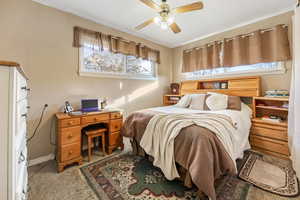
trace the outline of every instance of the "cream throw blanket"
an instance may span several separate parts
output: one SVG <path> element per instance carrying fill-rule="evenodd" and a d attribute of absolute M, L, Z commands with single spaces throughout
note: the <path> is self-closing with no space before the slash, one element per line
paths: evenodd
<path fill-rule="evenodd" d="M 174 140 L 176 136 L 180 133 L 181 129 L 189 126 L 194 125 L 200 126 L 208 129 L 213 132 L 217 136 L 224 146 L 227 152 L 230 156 L 236 166 L 235 160 L 239 156 L 235 153 L 238 147 L 237 142 L 237 130 L 235 126 L 232 122 L 231 118 L 225 115 L 208 113 L 203 113 L 201 114 L 158 114 L 153 117 L 149 122 L 147 126 L 143 136 L 140 142 L 140 146 L 144 149 L 147 154 L 153 156 L 154 160 L 153 165 L 159 167 L 162 171 L 168 180 L 172 180 L 179 177 L 176 167 L 175 163 L 174 150 Z"/>

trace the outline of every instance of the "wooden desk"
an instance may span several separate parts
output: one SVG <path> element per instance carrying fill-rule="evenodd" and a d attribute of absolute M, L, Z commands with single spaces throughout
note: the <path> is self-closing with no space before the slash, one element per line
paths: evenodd
<path fill-rule="evenodd" d="M 102 123 L 106 124 L 108 129 L 108 133 L 106 136 L 106 149 L 108 154 L 111 154 L 114 149 L 118 147 L 124 148 L 123 140 L 120 134 L 120 130 L 122 126 L 123 120 L 122 115 L 120 111 L 104 111 L 100 112 L 78 115 L 79 116 L 64 114 L 66 113 L 56 113 L 57 125 L 57 153 L 56 157 L 58 168 L 58 172 L 64 171 L 63 170 L 66 165 L 74 163 L 82 164 L 82 158 L 81 151 L 82 147 L 81 140 L 82 135 L 81 130 L 85 127 L 89 125 L 97 124 Z"/>

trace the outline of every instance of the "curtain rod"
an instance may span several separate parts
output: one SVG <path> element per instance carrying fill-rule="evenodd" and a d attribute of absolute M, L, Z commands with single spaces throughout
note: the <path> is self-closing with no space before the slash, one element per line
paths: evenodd
<path fill-rule="evenodd" d="M 119 36 L 115 36 L 110 34 L 103 33 L 101 32 L 88 29 L 80 27 L 81 26 L 74 26 L 74 28 L 79 30 L 81 32 L 86 32 L 96 34 L 94 33 L 99 33 L 100 35 L 104 35 L 108 37 L 112 37 L 110 38 L 118 40 L 119 39 L 125 42 L 130 43 L 132 42 L 141 47 L 145 47 L 150 50 L 152 51 L 159 52 L 159 50 L 154 49 L 142 43 L 137 42 L 126 39 Z"/>
<path fill-rule="evenodd" d="M 187 52 L 189 52 L 193 50 L 194 49 L 198 50 L 199 49 L 206 47 L 209 47 L 216 43 L 217 44 L 221 44 L 225 42 L 223 41 L 229 42 L 227 41 L 231 41 L 239 37 L 243 37 L 241 38 L 253 36 L 256 31 L 249 33 L 236 36 L 229 38 L 224 38 L 223 40 L 219 40 L 212 42 L 210 42 L 206 44 L 199 47 L 195 47 L 188 49 L 182 51 Z M 276 26 L 275 27 L 258 30 L 260 31 L 260 33 L 268 32 L 274 30 Z M 289 26 L 285 24 L 282 25 L 283 28 L 287 28 Z M 298 0 L 299 1 L 300 3 L 300 0 Z"/>

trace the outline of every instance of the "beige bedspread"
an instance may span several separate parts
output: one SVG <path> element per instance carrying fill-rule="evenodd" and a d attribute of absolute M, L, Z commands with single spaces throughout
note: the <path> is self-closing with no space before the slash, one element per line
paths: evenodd
<path fill-rule="evenodd" d="M 216 197 L 214 185 L 215 180 L 226 174 L 235 174 L 236 172 L 234 163 L 217 137 L 210 130 L 194 125 L 182 129 L 175 139 L 174 146 L 175 161 L 188 172 L 187 173 L 184 182 L 186 186 L 190 187 L 191 185 L 187 179 L 190 179 L 202 193 L 203 192 L 213 200 L 216 200 Z M 139 143 L 150 120 L 155 114 L 155 112 L 147 110 L 142 110 L 131 114 L 125 121 L 122 131 L 122 136 L 131 137 L 134 150 L 137 154 L 141 154 L 141 148 L 139 147 Z"/>

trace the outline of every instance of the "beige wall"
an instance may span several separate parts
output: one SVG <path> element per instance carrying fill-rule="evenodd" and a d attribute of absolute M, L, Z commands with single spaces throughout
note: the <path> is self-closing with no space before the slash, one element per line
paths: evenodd
<path fill-rule="evenodd" d="M 9 60 L 19 62 L 24 68 L 30 79 L 29 84 L 31 91 L 29 99 L 31 108 L 29 115 L 29 132 L 31 135 L 35 123 L 38 119 L 42 108 L 45 103 L 50 104 L 40 129 L 35 137 L 29 144 L 29 149 L 30 159 L 32 159 L 52 153 L 54 149 L 50 144 L 50 126 L 54 127 L 53 118 L 54 113 L 59 111 L 66 100 L 68 100 L 78 107 L 80 99 L 88 97 L 108 97 L 110 101 L 119 107 L 125 109 L 126 113 L 143 108 L 162 105 L 162 96 L 166 91 L 170 82 L 172 66 L 172 50 L 145 40 L 117 31 L 70 14 L 66 13 L 35 3 L 30 0 L 0 0 L 0 25 L 1 29 L 0 34 L 1 41 L 0 46 L 0 60 Z M 103 78 L 82 77 L 78 75 L 78 49 L 72 47 L 73 29 L 75 25 L 119 36 L 139 42 L 142 42 L 151 47 L 160 50 L 162 59 L 158 71 L 159 77 L 159 81 L 150 81 Z"/>
<path fill-rule="evenodd" d="M 170 81 L 180 81 L 181 62 L 182 50 L 209 42 L 267 27 L 280 23 L 290 24 L 292 13 L 285 14 L 271 19 L 230 31 L 174 49 L 170 49 L 128 34 L 120 32 L 73 15 L 66 13 L 35 3 L 30 0 L 0 0 L 0 25 L 1 29 L 0 34 L 1 41 L 0 46 L 0 60 L 9 60 L 19 62 L 24 68 L 30 79 L 29 84 L 32 91 L 29 98 L 31 108 L 29 115 L 29 134 L 32 134 L 33 128 L 37 121 L 41 110 L 45 103 L 49 104 L 44 120 L 36 136 L 29 144 L 29 149 L 30 159 L 32 159 L 49 154 L 54 152 L 54 147 L 50 143 L 50 131 L 54 132 L 53 128 L 55 124 L 53 118 L 54 113 L 59 111 L 66 100 L 68 100 L 78 108 L 80 99 L 84 98 L 103 97 L 108 97 L 111 103 L 121 108 L 125 109 L 126 113 L 143 108 L 162 105 L 162 96 L 168 89 Z M 118 79 L 102 78 L 82 77 L 78 75 L 78 50 L 72 47 L 73 34 L 72 29 L 75 25 L 123 37 L 135 41 L 144 43 L 149 46 L 160 50 L 162 61 L 158 69 L 159 77 L 158 81 L 151 81 Z M 285 89 L 289 88 L 290 79 L 291 63 L 287 63 L 288 70 L 286 74 L 265 76 L 263 78 L 263 89 L 269 89 L 274 88 Z"/>
<path fill-rule="evenodd" d="M 193 42 L 183 46 L 179 47 L 173 49 L 173 82 L 179 82 L 182 80 L 180 76 L 181 69 L 182 63 L 182 54 L 183 50 L 199 46 L 214 41 L 221 40 L 225 38 L 228 38 L 242 34 L 245 34 L 259 29 L 268 28 L 278 24 L 285 24 L 289 25 L 289 30 L 290 42 L 292 37 L 292 20 L 293 12 L 290 12 L 277 16 L 248 25 L 235 29 L 212 36 L 198 41 Z M 262 76 L 262 89 L 263 91 L 271 89 L 290 89 L 291 70 L 292 62 L 287 62 L 286 65 L 287 71 L 285 74 L 271 75 L 266 75 Z"/>

